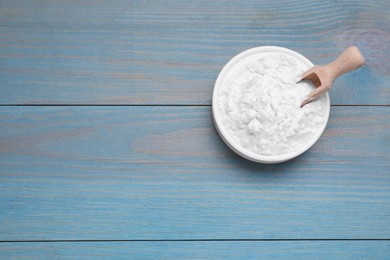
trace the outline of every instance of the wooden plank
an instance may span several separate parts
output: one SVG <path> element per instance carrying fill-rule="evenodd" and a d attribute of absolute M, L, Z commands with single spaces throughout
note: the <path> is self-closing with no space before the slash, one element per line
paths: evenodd
<path fill-rule="evenodd" d="M 377 259 L 389 259 L 390 255 L 390 241 L 267 241 L 263 242 L 257 241 L 196 241 L 190 242 L 186 241 L 166 242 L 162 241 L 160 242 L 74 242 L 57 243 L 53 242 L 47 243 L 0 243 L 0 255 L 6 259 L 61 259 L 65 258 L 90 259 L 112 258 L 119 259 Z"/>
<path fill-rule="evenodd" d="M 298 51 L 317 64 L 329 62 L 344 48 L 352 44 L 359 46 L 367 59 L 367 66 L 338 80 L 331 92 L 332 104 L 390 104 L 390 69 L 388 59 L 390 52 L 390 4 L 389 0 L 371 1 L 327 1 L 319 0 L 307 2 L 302 0 L 264 1 L 251 0 L 247 1 L 204 0 L 190 1 L 101 1 L 97 0 L 72 2 L 65 0 L 58 1 L 38 0 L 24 1 L 0 1 L 0 104 L 210 104 L 214 82 L 223 65 L 233 56 L 248 48 L 265 45 L 283 46 Z"/>
<path fill-rule="evenodd" d="M 239 158 L 222 143 L 213 126 L 209 107 L 1 107 L 0 115 L 0 240 L 71 239 L 253 239 L 372 238 L 389 238 L 390 230 L 390 107 L 332 107 L 330 122 L 323 136 L 312 149 L 293 161 L 277 165 L 261 165 Z"/>

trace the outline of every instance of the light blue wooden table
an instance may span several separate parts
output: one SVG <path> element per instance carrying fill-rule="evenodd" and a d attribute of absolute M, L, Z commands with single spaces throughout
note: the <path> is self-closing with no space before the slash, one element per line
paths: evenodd
<path fill-rule="evenodd" d="M 367 1 L 305 1 L 301 0 L 263 1 L 196 0 L 192 1 L 98 1 L 0 0 L 0 258 L 51 259 L 65 258 L 184 259 L 390 259 L 390 4 L 389 0 Z M 332 106 L 329 124 L 320 140 L 305 154 L 287 163 L 275 165 L 256 164 L 238 157 L 222 142 L 214 128 L 211 117 L 211 98 L 214 82 L 221 68 L 231 57 L 248 48 L 266 45 L 284 46 L 301 53 L 317 64 L 328 63 L 350 44 L 356 44 L 367 58 L 366 66 L 337 80 L 330 94 Z"/>

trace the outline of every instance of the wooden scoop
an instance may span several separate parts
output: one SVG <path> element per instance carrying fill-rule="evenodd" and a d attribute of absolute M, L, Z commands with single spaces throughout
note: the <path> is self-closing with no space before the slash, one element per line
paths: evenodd
<path fill-rule="evenodd" d="M 316 65 L 303 73 L 299 81 L 304 80 L 311 80 L 316 88 L 302 103 L 301 106 L 302 107 L 311 102 L 330 89 L 334 80 L 341 75 L 348 72 L 356 69 L 363 65 L 365 61 L 365 59 L 358 48 L 355 46 L 351 46 L 346 49 L 332 62 L 328 64 L 319 66 L 320 65 Z"/>

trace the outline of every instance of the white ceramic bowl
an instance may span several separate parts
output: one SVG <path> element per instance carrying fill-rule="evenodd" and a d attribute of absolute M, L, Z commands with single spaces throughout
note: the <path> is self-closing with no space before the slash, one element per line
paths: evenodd
<path fill-rule="evenodd" d="M 217 79 L 213 90 L 212 109 L 214 123 L 219 134 L 224 142 L 235 152 L 241 156 L 252 161 L 262 163 L 279 163 L 287 161 L 296 157 L 308 150 L 321 136 L 327 124 L 330 111 L 330 100 L 327 92 L 324 99 L 326 109 L 324 116 L 325 119 L 323 123 L 311 140 L 306 143 L 298 150 L 289 153 L 278 155 L 261 155 L 250 151 L 233 141 L 222 123 L 221 118 L 222 117 L 217 107 L 218 91 L 223 83 L 225 78 L 233 67 L 243 59 L 255 54 L 271 52 L 274 53 L 276 52 L 294 57 L 300 61 L 309 68 L 314 66 L 312 62 L 300 54 L 287 48 L 272 46 L 261 46 L 263 47 L 258 47 L 247 50 L 235 56 L 224 66 Z"/>

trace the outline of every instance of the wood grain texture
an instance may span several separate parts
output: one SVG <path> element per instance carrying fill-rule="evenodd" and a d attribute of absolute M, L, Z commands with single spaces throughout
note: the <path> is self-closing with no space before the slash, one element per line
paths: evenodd
<path fill-rule="evenodd" d="M 390 105 L 390 69 L 389 65 L 390 47 L 390 4 L 389 0 L 369 1 L 330 1 L 319 0 L 307 2 L 302 0 L 264 1 L 250 0 L 244 2 L 219 0 L 173 1 L 50 1 L 46 0 L 36 1 L 6 0 L 0 2 L 0 104 L 210 104 L 214 82 L 223 65 L 233 56 L 248 48 L 265 45 L 283 46 L 298 51 L 317 64 L 323 64 L 333 60 L 347 45 L 356 44 L 366 57 L 367 65 L 358 71 L 345 75 L 336 81 L 331 93 L 332 104 L 374 104 Z"/>
<path fill-rule="evenodd" d="M 318 143 L 302 156 L 287 163 L 276 165 L 261 165 L 239 158 L 223 144 L 212 125 L 210 107 L 1 107 L 0 115 L 0 240 L 74 239 L 280 239 L 389 238 L 390 228 L 390 107 L 332 107 L 329 125 Z"/>
<path fill-rule="evenodd" d="M 45 259 L 73 258 L 166 259 L 390 259 L 390 106 L 358 107 L 332 107 L 330 121 L 323 136 L 312 149 L 293 161 L 277 165 L 261 165 L 244 160 L 230 151 L 218 136 L 212 124 L 210 107 L 165 106 L 125 107 L 77 106 L 19 107 L 1 106 L 0 111 L 0 242 L 0 259 Z M 368 1 L 294 0 L 271 1 L 203 0 L 188 1 L 110 0 L 55 1 L 41 0 L 2 0 L 0 6 L 0 105 L 121 104 L 210 105 L 214 82 L 223 65 L 233 56 L 248 48 L 265 45 L 278 45 L 298 51 L 317 64 L 327 64 L 349 45 L 356 44 L 366 57 L 366 66 L 337 80 L 330 94 L 332 105 L 390 105 L 390 4 L 388 0 Z M 383 239 L 379 240 L 339 240 L 327 241 L 323 239 Z M 42 242 L 45 240 L 74 240 L 74 242 Z M 279 241 L 253 241 L 248 239 L 279 239 Z M 95 242 L 81 240 L 117 240 Z"/>
<path fill-rule="evenodd" d="M 390 241 L 300 241 L 266 242 L 248 241 L 244 242 L 240 241 L 234 242 L 226 241 L 220 242 L 216 241 L 206 241 L 192 242 L 180 241 L 178 242 L 89 242 L 75 243 L 71 242 L 61 243 L 0 243 L 0 255 L 7 259 L 111 259 L 222 259 L 325 259 L 388 259 L 390 256 Z"/>

